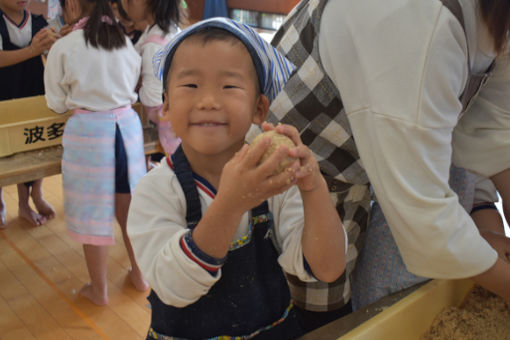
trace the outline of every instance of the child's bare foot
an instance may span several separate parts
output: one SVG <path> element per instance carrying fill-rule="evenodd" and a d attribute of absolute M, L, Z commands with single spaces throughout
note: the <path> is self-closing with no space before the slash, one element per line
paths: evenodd
<path fill-rule="evenodd" d="M 43 215 L 44 216 L 49 220 L 54 218 L 55 216 L 55 211 L 51 205 L 45 200 L 41 196 L 40 198 L 36 198 L 32 197 L 32 199 L 37 210 L 39 214 Z"/>
<path fill-rule="evenodd" d="M 104 306 L 108 304 L 108 297 L 106 292 L 100 293 L 102 292 L 97 292 L 91 284 L 92 283 L 88 283 L 82 287 L 79 292 L 80 295 L 89 300 L 93 303 L 99 306 Z"/>
<path fill-rule="evenodd" d="M 143 292 L 148 290 L 149 289 L 149 285 L 148 283 L 143 277 L 139 270 L 136 271 L 130 268 L 129 273 L 129 277 L 131 282 L 135 288 L 136 289 Z"/>
<path fill-rule="evenodd" d="M 47 219 L 44 215 L 39 214 L 34 211 L 27 205 L 22 205 L 24 206 L 19 206 L 18 215 L 32 224 L 36 226 L 39 226 L 45 223 L 46 223 Z"/>

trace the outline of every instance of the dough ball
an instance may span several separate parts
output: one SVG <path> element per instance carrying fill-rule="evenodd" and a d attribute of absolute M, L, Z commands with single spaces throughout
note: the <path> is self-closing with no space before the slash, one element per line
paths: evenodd
<path fill-rule="evenodd" d="M 260 163 L 264 162 L 274 152 L 282 145 L 284 145 L 290 148 L 296 147 L 295 146 L 294 142 L 288 137 L 282 134 L 277 133 L 274 129 L 260 134 L 256 136 L 251 144 L 253 146 L 257 144 L 261 140 L 264 138 L 269 137 L 271 138 L 271 143 L 267 150 L 261 158 Z M 289 165 L 293 163 L 296 159 L 289 156 L 285 156 L 281 161 L 274 173 L 276 175 L 284 171 Z"/>

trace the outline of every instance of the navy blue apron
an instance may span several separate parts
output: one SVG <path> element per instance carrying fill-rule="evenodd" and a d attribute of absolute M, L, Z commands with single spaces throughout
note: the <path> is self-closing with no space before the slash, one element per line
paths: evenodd
<path fill-rule="evenodd" d="M 43 77 L 44 71 L 44 67 L 40 56 L 36 56 L 23 62 L 9 66 L 0 68 L 0 100 L 5 100 L 33 96 L 44 94 L 44 81 Z M 0 32 L 2 39 L 2 47 L 4 51 L 21 49 L 22 47 L 16 45 L 11 42 L 3 15 L 3 13 L 0 9 Z M 39 31 L 47 25 L 46 20 L 40 15 L 32 15 L 32 37 Z"/>
<path fill-rule="evenodd" d="M 146 339 L 199 339 L 225 337 L 234 337 L 260 339 L 294 339 L 302 334 L 295 317 L 295 313 L 290 302 L 290 293 L 282 269 L 277 262 L 278 254 L 269 236 L 273 229 L 273 221 L 266 201 L 252 210 L 252 227 L 251 240 L 230 249 L 222 269 L 222 277 L 210 290 L 207 294 L 191 305 L 181 308 L 170 306 L 163 303 L 153 290 L 148 298 L 152 309 L 151 328 Z M 201 218 L 201 208 L 198 191 L 194 182 L 193 173 L 180 145 L 172 156 L 174 170 L 186 196 L 188 227 L 192 230 Z"/>

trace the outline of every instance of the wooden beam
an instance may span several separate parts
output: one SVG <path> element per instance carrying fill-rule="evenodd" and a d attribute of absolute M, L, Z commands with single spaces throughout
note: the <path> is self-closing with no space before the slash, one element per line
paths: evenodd
<path fill-rule="evenodd" d="M 286 15 L 296 6 L 299 0 L 227 0 L 227 7 L 230 8 L 242 9 L 247 10 L 263 12 L 273 13 Z"/>
<path fill-rule="evenodd" d="M 299 2 L 299 0 L 227 0 L 227 7 L 232 8 L 255 11 L 273 13 L 287 15 Z M 192 23 L 202 20 L 205 0 L 188 0 L 187 2 L 188 6 L 189 20 Z"/>

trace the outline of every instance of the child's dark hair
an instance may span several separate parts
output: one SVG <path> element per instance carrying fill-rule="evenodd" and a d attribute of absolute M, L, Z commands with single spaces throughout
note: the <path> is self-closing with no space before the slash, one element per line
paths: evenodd
<path fill-rule="evenodd" d="M 119 14 L 122 18 L 123 19 L 129 21 L 131 20 L 123 7 L 121 1 L 117 0 L 110 0 L 110 4 L 116 4 Z"/>
<path fill-rule="evenodd" d="M 126 44 L 126 38 L 121 28 L 117 23 L 108 0 L 78 0 L 82 9 L 92 8 L 89 18 L 84 28 L 85 43 L 97 48 L 102 48 L 107 50 L 111 50 L 124 47 Z M 65 0 L 60 0 L 61 7 L 65 9 Z"/>
<path fill-rule="evenodd" d="M 155 25 L 159 26 L 165 34 L 169 32 L 172 24 L 180 25 L 184 18 L 184 14 L 181 5 L 181 0 L 147 0 L 147 6 L 150 11 L 153 15 L 155 21 Z"/>
<path fill-rule="evenodd" d="M 233 44 L 239 43 L 244 45 L 240 39 L 230 32 L 226 30 L 220 28 L 210 27 L 199 30 L 186 38 L 182 40 L 184 41 L 190 39 L 201 42 L 204 45 L 212 41 L 219 41 L 230 42 Z M 175 46 L 171 58 L 167 57 L 165 61 L 165 65 L 163 73 L 163 82 L 164 92 L 167 88 L 167 79 L 171 64 L 171 59 L 173 59 L 173 55 L 179 46 Z M 258 92 L 261 89 L 260 78 L 257 82 Z"/>
<path fill-rule="evenodd" d="M 479 4 L 482 16 L 488 28 L 488 29 L 494 40 L 494 47 L 497 53 L 503 52 L 508 43 L 508 37 L 510 29 L 510 2 L 507 0 L 480 0 Z"/>

